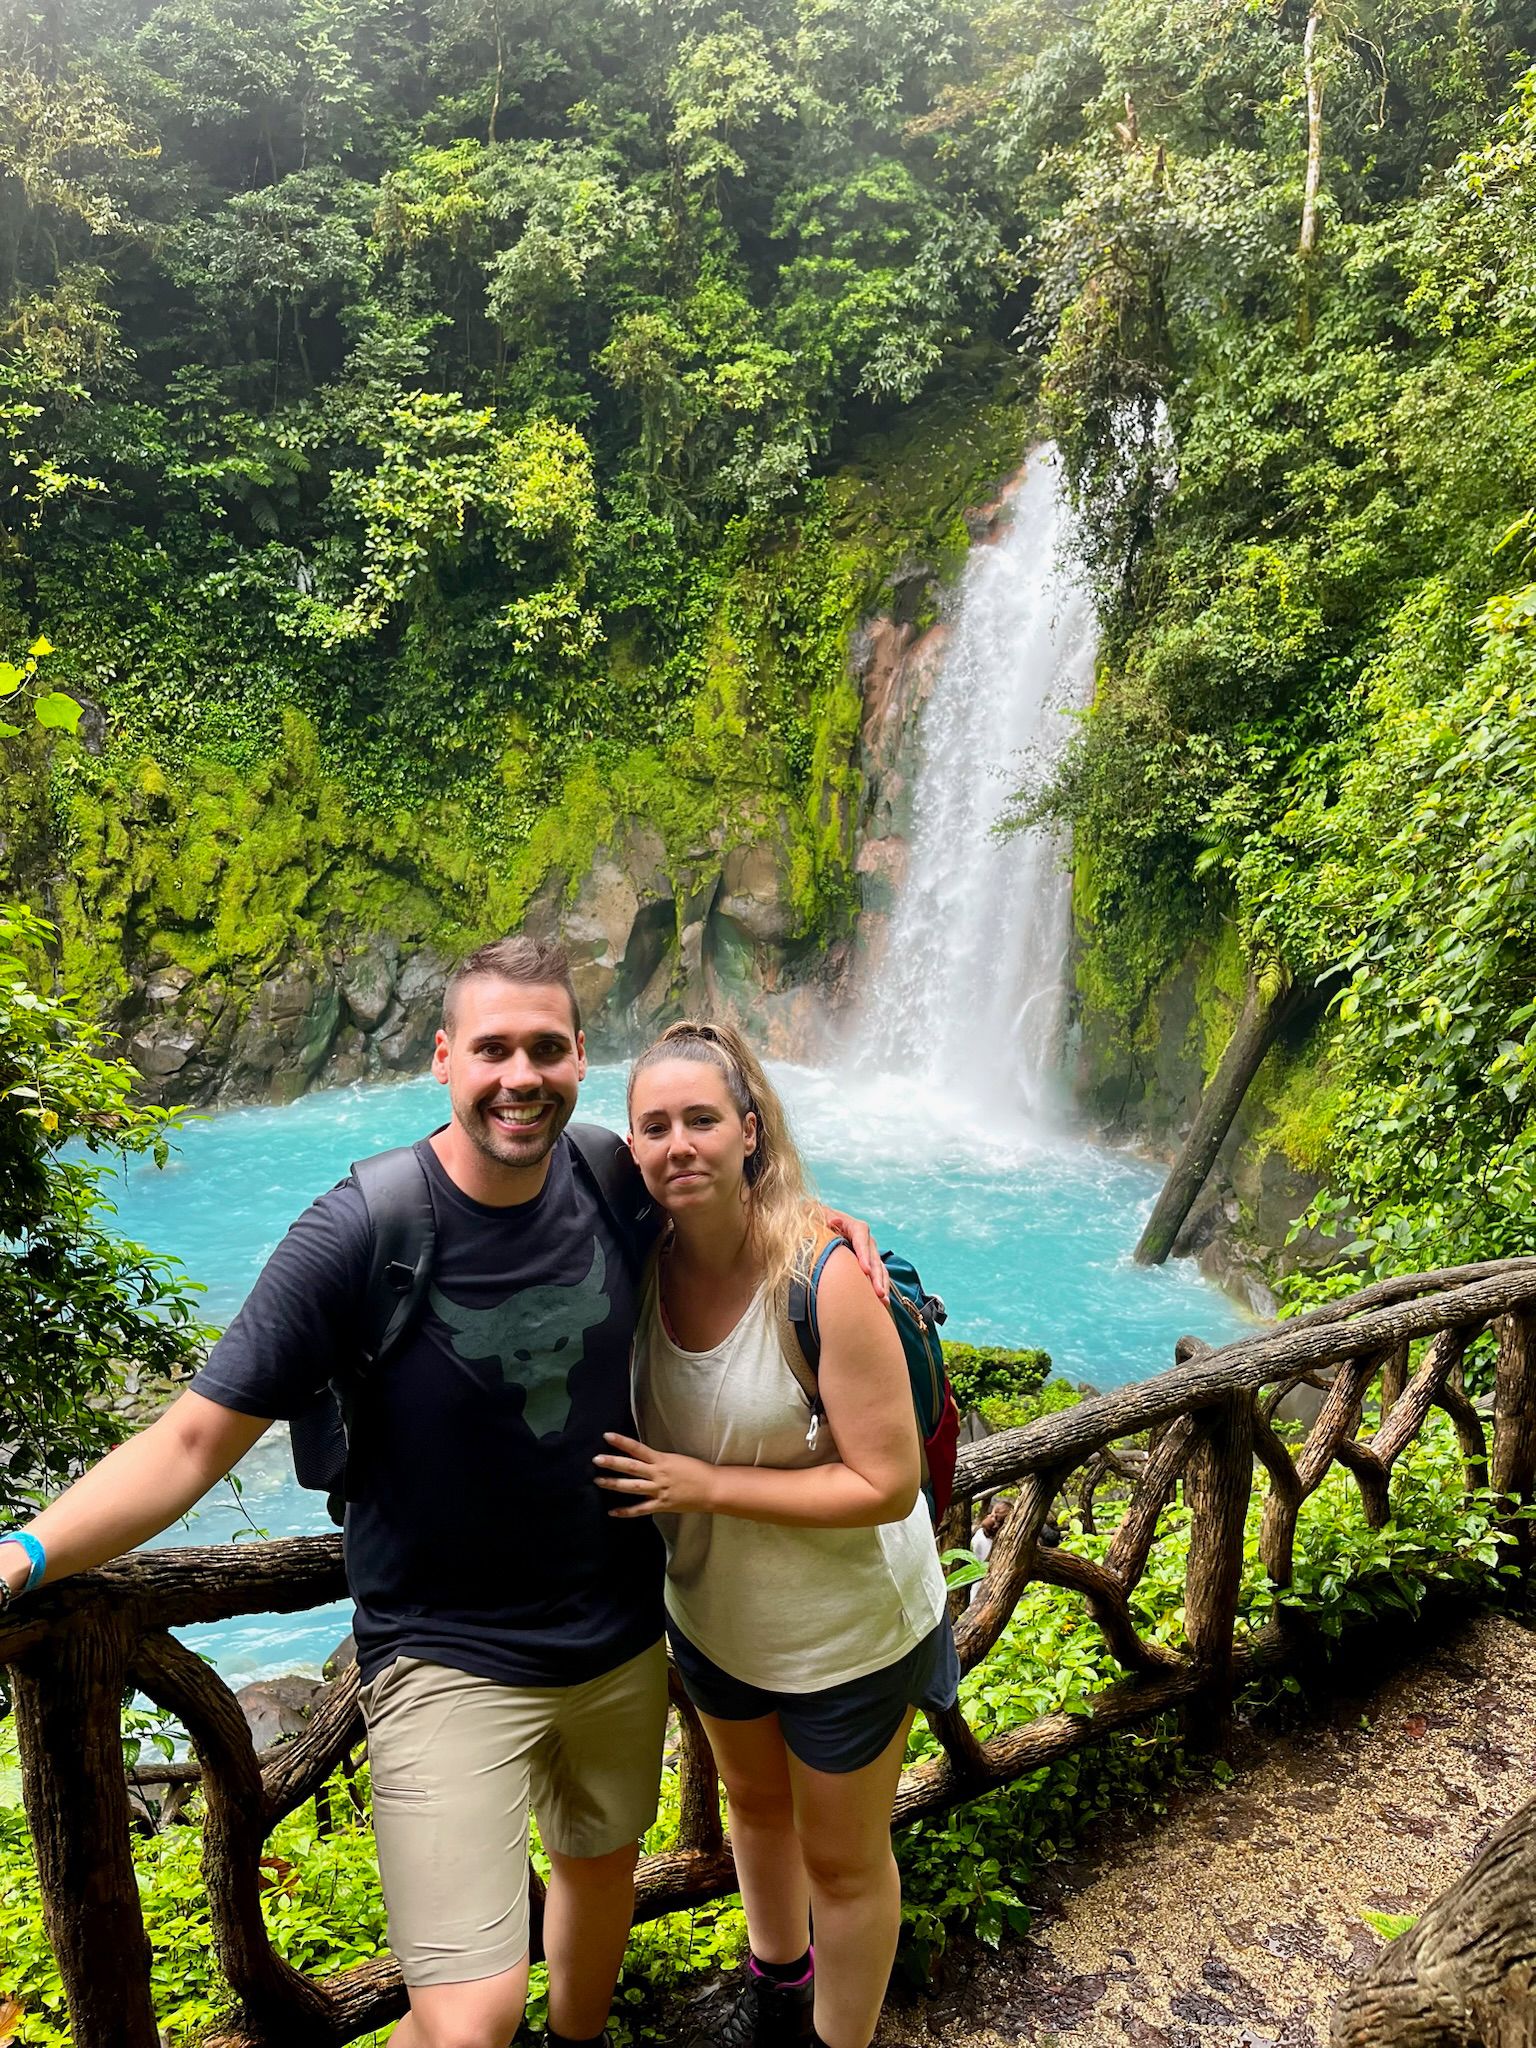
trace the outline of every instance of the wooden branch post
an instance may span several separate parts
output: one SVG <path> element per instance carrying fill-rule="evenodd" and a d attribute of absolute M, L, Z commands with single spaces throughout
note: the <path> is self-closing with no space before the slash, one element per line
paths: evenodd
<path fill-rule="evenodd" d="M 1461 1879 L 1442 1894 L 1409 1931 L 1387 1945 L 1371 1970 L 1339 2000 L 1332 2026 L 1333 2048 L 1536 2048 L 1536 1802 L 1525 1806 L 1499 1831 Z"/>
<path fill-rule="evenodd" d="M 723 1838 L 718 1774 L 710 1746 L 696 1709 L 685 1693 L 675 1667 L 669 1664 L 669 1689 L 680 1727 L 677 1766 L 679 1781 L 678 1845 L 682 1850 L 719 1853 Z"/>
<path fill-rule="evenodd" d="M 150 1961 L 132 1858 L 130 1814 L 121 1743 L 120 1712 L 128 1661 L 128 1630 L 99 1614 L 62 1624 L 11 1666 L 26 1811 L 34 1845 L 45 1928 L 63 1979 L 75 2048 L 158 2048 L 159 2038 L 151 2000 Z"/>
<path fill-rule="evenodd" d="M 1495 1427 L 1490 1485 L 1513 1506 L 1536 1506 L 1536 1311 L 1525 1307 L 1506 1316 L 1499 1325 L 1495 1397 Z M 1536 1567 L 1536 1523 L 1523 1516 L 1510 1521 L 1519 1545 L 1517 1554 L 1527 1572 Z"/>
<path fill-rule="evenodd" d="M 1242 1395 L 1224 1400 L 1200 1418 L 1199 1431 L 1185 1480 L 1185 1494 L 1190 1513 L 1190 1540 L 1186 1580 L 1185 1631 L 1192 1659 L 1205 1684 L 1190 1714 L 1190 1739 L 1204 1746 L 1221 1739 L 1229 1722 L 1234 1685 L 1234 1637 L 1242 1577 L 1246 1515 L 1253 1482 L 1253 1397 Z"/>

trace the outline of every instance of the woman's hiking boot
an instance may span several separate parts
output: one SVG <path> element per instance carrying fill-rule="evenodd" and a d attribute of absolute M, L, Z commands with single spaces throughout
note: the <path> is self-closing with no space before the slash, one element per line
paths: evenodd
<path fill-rule="evenodd" d="M 811 2040 L 814 1978 L 809 1968 L 803 1979 L 784 1985 L 761 1973 L 749 1962 L 745 1973 L 708 2002 L 708 2009 L 686 2038 L 685 2048 L 801 2048 Z"/>

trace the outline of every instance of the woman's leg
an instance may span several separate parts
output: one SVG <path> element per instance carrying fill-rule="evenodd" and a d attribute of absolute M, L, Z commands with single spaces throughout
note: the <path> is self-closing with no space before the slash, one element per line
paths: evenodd
<path fill-rule="evenodd" d="M 796 1836 L 794 1799 L 789 1772 L 790 1762 L 776 1714 L 750 1720 L 724 1720 L 700 1713 L 727 1796 L 731 1840 L 753 1955 L 763 1962 L 791 1963 L 805 1954 L 809 1941 L 809 1887 Z"/>
<path fill-rule="evenodd" d="M 800 1852 L 809 1881 L 816 1942 L 815 2029 L 827 2048 L 866 2048 L 873 2038 L 896 1949 L 900 1917 L 900 1885 L 891 1845 L 892 1806 L 913 1715 L 909 1710 L 893 1740 L 873 1763 L 850 1773 L 829 1773 L 812 1769 L 789 1753 L 788 1766 Z"/>

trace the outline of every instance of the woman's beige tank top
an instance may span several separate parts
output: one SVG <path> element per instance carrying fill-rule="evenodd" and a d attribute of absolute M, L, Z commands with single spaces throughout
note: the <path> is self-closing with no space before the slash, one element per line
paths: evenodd
<path fill-rule="evenodd" d="M 945 1591 L 927 1505 L 921 1495 L 905 1521 L 860 1529 L 803 1529 L 704 1514 L 655 1516 L 669 1553 L 666 1597 L 669 1614 L 688 1640 L 733 1677 L 762 1689 L 799 1693 L 843 1683 L 895 1663 L 934 1629 L 943 1614 Z M 643 1294 L 633 1359 L 633 1398 L 640 1435 L 651 1447 L 717 1463 L 795 1469 L 835 1461 L 839 1454 L 827 1423 L 807 1442 L 811 1413 L 806 1395 L 783 1359 L 767 1286 L 760 1288 L 735 1328 L 720 1344 L 699 1353 L 679 1348 L 662 1325 L 654 1260 Z"/>

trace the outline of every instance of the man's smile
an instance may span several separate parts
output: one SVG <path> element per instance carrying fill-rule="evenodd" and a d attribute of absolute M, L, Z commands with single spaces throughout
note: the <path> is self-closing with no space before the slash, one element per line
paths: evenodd
<path fill-rule="evenodd" d="M 487 1107 L 486 1114 L 493 1121 L 508 1129 L 525 1130 L 537 1126 L 555 1106 L 547 1100 L 531 1103 L 493 1103 Z"/>

